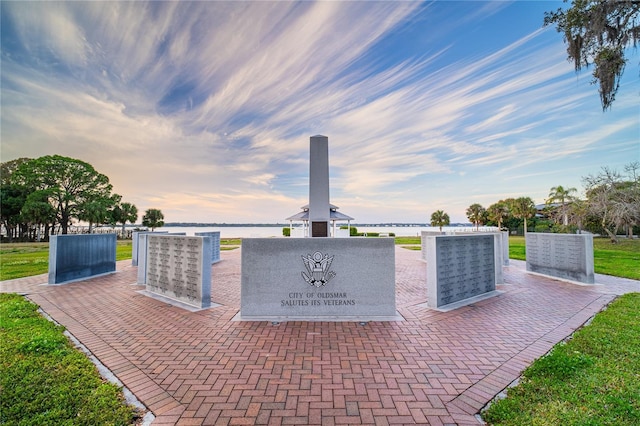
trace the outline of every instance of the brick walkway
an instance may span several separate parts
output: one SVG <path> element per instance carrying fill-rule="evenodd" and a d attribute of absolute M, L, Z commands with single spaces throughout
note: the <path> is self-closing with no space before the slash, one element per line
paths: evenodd
<path fill-rule="evenodd" d="M 192 313 L 136 293 L 136 269 L 127 261 L 119 262 L 116 274 L 61 286 L 45 286 L 46 275 L 2 282 L 1 292 L 23 292 L 76 337 L 133 392 L 156 416 L 153 425 L 331 424 L 384 424 L 478 425 L 476 415 L 482 407 L 520 375 L 525 367 L 573 332 L 619 294 L 640 290 L 640 282 L 596 275 L 596 281 L 604 285 L 580 286 L 524 273 L 522 261 L 505 268 L 505 284 L 498 287 L 504 294 L 445 314 L 419 306 L 426 301 L 426 268 L 418 252 L 396 247 L 397 308 L 406 321 L 358 323 L 346 322 L 231 322 L 240 307 L 240 250 L 222 252 L 222 262 L 213 266 L 212 300 L 224 306 Z"/>

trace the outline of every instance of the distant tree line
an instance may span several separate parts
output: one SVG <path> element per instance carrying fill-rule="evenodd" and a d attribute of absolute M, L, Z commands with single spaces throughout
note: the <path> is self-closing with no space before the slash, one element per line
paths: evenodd
<path fill-rule="evenodd" d="M 623 173 L 604 166 L 600 173 L 583 177 L 586 199 L 576 197 L 577 189 L 560 186 L 552 187 L 543 208 L 538 210 L 531 197 L 510 198 L 498 201 L 486 208 L 476 203 L 471 205 L 466 211 L 467 218 L 477 228 L 481 225 L 494 226 L 521 234 L 525 231 L 548 232 L 575 232 L 584 230 L 594 233 L 609 236 L 613 243 L 617 242 L 617 236 L 621 232 L 630 237 L 634 234 L 640 234 L 640 163 L 634 162 L 624 167 Z M 431 225 L 441 227 L 449 224 L 449 217 L 442 209 L 431 214 Z"/>
<path fill-rule="evenodd" d="M 50 234 L 67 234 L 73 220 L 89 223 L 88 230 L 90 234 L 96 225 L 121 225 L 123 234 L 127 223 L 136 223 L 138 216 L 137 206 L 123 201 L 121 196 L 112 192 L 112 187 L 107 176 L 96 171 L 93 166 L 81 160 L 55 155 L 34 159 L 22 158 L 2 163 L 0 173 L 0 213 L 2 223 L 9 241 L 17 240 L 28 241 L 47 239 Z M 158 209 L 150 222 L 157 227 L 162 215 Z"/>

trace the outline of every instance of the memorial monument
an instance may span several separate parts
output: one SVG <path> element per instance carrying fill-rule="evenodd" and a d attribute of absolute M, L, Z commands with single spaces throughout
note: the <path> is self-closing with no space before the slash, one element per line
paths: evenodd
<path fill-rule="evenodd" d="M 310 138 L 310 169 L 309 192 L 309 203 L 303 207 L 301 212 L 286 219 L 290 221 L 303 221 L 303 237 L 322 237 L 337 236 L 336 227 L 336 221 L 346 221 L 348 225 L 346 236 L 348 236 L 350 223 L 353 218 L 337 211 L 338 207 L 330 203 L 328 147 L 328 140 L 326 136 L 317 135 Z"/>
<path fill-rule="evenodd" d="M 502 235 L 497 233 L 467 233 L 461 234 L 434 236 L 423 236 L 426 250 L 427 270 L 427 307 L 443 310 L 449 310 L 497 295 L 496 284 L 502 282 L 502 254 L 501 243 Z"/>
<path fill-rule="evenodd" d="M 241 309 L 236 320 L 271 321 L 301 320 L 312 321 L 384 321 L 401 319 L 395 308 L 395 246 L 393 238 L 330 238 L 330 226 L 333 208 L 330 203 L 328 149 L 328 138 L 324 136 L 312 136 L 310 142 L 309 206 L 308 212 L 309 238 L 255 238 L 243 239 L 242 247 L 241 296 Z"/>
<path fill-rule="evenodd" d="M 50 237 L 49 252 L 48 284 L 61 284 L 71 282 L 115 272 L 116 268 L 116 234 L 89 234 L 85 235 L 54 235 Z"/>
<path fill-rule="evenodd" d="M 542 233 L 527 233 L 525 238 L 526 252 L 526 271 L 583 284 L 595 284 L 593 245 L 593 236 L 589 234 L 564 234 Z"/>
<path fill-rule="evenodd" d="M 148 296 L 163 299 L 186 308 L 204 309 L 211 306 L 211 237 L 191 237 L 176 235 L 144 234 L 143 239 L 147 249 L 141 252 L 138 269 L 138 284 L 145 285 L 145 289 L 142 293 Z"/>

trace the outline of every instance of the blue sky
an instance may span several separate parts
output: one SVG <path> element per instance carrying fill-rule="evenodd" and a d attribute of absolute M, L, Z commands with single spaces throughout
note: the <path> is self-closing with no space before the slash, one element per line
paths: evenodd
<path fill-rule="evenodd" d="M 487 206 L 503 198 L 527 196 L 542 204 L 553 186 L 575 187 L 582 193 L 581 178 L 606 166 L 619 169 L 640 157 L 640 113 L 638 67 L 640 56 L 633 50 L 613 110 L 603 113 L 589 70 L 576 74 L 567 59 L 562 37 L 554 28 L 542 29 L 543 13 L 565 5 L 557 1 L 313 2 L 2 2 L 1 161 L 54 154 L 79 158 L 109 177 L 115 191 L 140 209 L 161 208 L 168 222 L 282 222 L 308 201 L 308 138 L 319 133 L 329 137 L 331 202 L 359 222 L 428 222 L 432 212 L 442 208 L 454 222 L 466 222 L 465 209 L 474 202 Z"/>

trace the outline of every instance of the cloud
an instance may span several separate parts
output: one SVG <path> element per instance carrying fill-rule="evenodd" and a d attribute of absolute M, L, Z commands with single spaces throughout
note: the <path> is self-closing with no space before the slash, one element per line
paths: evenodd
<path fill-rule="evenodd" d="M 521 181 L 510 174 L 534 174 L 533 168 L 587 158 L 617 137 L 614 152 L 623 157 L 634 148 L 629 134 L 638 123 L 636 98 L 620 94 L 612 122 L 597 109 L 585 114 L 586 106 L 598 105 L 592 87 L 577 81 L 571 66 L 564 61 L 564 48 L 554 32 L 537 28 L 476 51 L 471 46 L 479 42 L 463 32 L 519 6 L 517 2 L 465 3 L 464 9 L 450 9 L 446 3 L 386 2 L 72 2 L 33 3 L 8 2 L 2 7 L 3 27 L 16 37 L 2 37 L 2 159 L 55 153 L 83 159 L 111 178 L 115 190 L 143 210 L 148 206 L 164 208 L 185 220 L 201 220 L 188 214 L 242 219 L 279 220 L 292 214 L 307 200 L 308 136 L 320 133 L 330 136 L 332 196 L 343 203 L 347 214 L 350 199 L 397 220 L 421 218 L 428 203 L 464 207 L 459 193 L 480 184 L 491 186 L 496 179 Z M 411 50 L 414 42 L 425 50 Z M 510 192 L 499 186 L 495 194 Z M 370 218 L 368 209 L 357 210 Z"/>

